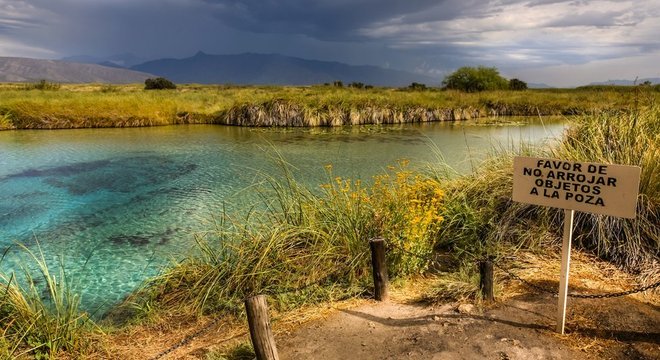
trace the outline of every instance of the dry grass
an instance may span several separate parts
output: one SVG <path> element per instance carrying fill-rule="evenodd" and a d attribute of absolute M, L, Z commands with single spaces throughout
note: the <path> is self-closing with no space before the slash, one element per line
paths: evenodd
<path fill-rule="evenodd" d="M 569 292 L 584 294 L 602 294 L 626 291 L 648 284 L 660 281 L 660 275 L 650 276 L 636 276 L 623 270 L 608 262 L 598 259 L 595 255 L 580 251 L 572 251 L 569 284 Z M 499 265 L 526 280 L 550 290 L 557 291 L 561 264 L 561 249 L 555 246 L 549 248 L 547 252 L 542 254 L 527 252 L 523 252 L 516 255 L 515 260 Z M 496 283 L 503 283 L 498 297 L 503 301 L 530 292 L 529 288 L 516 279 L 512 279 L 508 274 L 496 268 Z M 634 299 L 657 306 L 660 305 L 660 288 L 629 296 Z"/>
<path fill-rule="evenodd" d="M 389 88 L 359 89 L 322 86 L 300 87 L 238 86 L 184 85 L 175 90 L 144 91 L 140 85 L 74 84 L 61 85 L 56 91 L 28 90 L 21 84 L 0 84 L 0 116 L 7 116 L 11 124 L 5 128 L 15 127 L 20 129 L 149 126 L 186 123 L 221 123 L 225 124 L 307 126 L 377 123 L 393 123 L 459 119 L 500 115 L 549 115 L 590 113 L 610 109 L 623 109 L 635 98 L 634 87 L 627 91 L 607 91 L 588 89 L 559 90 L 499 91 L 474 94 L 439 90 L 413 91 Z M 649 88 L 639 90 L 650 98 L 657 98 L 660 93 Z"/>

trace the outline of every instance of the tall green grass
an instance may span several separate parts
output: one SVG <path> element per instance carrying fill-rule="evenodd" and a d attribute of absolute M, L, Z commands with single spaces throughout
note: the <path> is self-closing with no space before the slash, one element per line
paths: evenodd
<path fill-rule="evenodd" d="M 88 336 L 94 329 L 94 324 L 87 314 L 79 310 L 80 296 L 72 289 L 72 284 L 61 264 L 58 272 L 53 273 L 48 266 L 40 247 L 37 253 L 21 245 L 22 250 L 28 255 L 27 261 L 36 266 L 36 274 L 25 266 L 18 281 L 14 273 L 0 275 L 0 326 L 2 330 L 0 337 L 0 358 L 12 358 L 26 356 L 37 358 L 54 358 L 63 351 L 72 354 L 83 352 L 90 343 Z"/>
<path fill-rule="evenodd" d="M 445 221 L 438 244 L 439 248 L 458 253 L 468 253 L 473 257 L 492 256 L 510 252 L 520 247 L 533 248 L 558 240 L 563 220 L 560 210 L 537 206 L 515 203 L 511 200 L 512 186 L 512 155 L 551 157 L 575 161 L 596 162 L 642 166 L 642 171 L 636 219 L 632 220 L 578 212 L 576 216 L 574 235 L 576 245 L 631 271 L 645 271 L 660 254 L 660 162 L 660 107 L 652 102 L 636 108 L 632 105 L 626 110 L 600 112 L 577 117 L 556 146 L 542 149 L 532 149 L 524 147 L 520 151 L 499 153 L 487 160 L 473 174 L 446 181 Z"/>
<path fill-rule="evenodd" d="M 324 86 L 296 87 L 187 85 L 174 90 L 154 92 L 144 91 L 141 86 L 129 85 L 110 86 L 99 84 L 75 85 L 62 85 L 58 91 L 44 91 L 26 90 L 20 85 L 0 84 L 0 114 L 12 113 L 12 125 L 19 129 L 79 128 L 100 127 L 152 126 L 187 123 L 241 124 L 240 116 L 247 116 L 249 124 L 310 125 L 310 126 L 414 121 L 443 120 L 500 115 L 540 115 L 579 114 L 600 110 L 625 108 L 639 92 L 656 99 L 660 93 L 652 88 L 631 87 L 625 91 L 617 88 L 610 91 L 600 89 L 529 90 L 521 92 L 499 91 L 471 94 L 436 89 L 421 91 L 386 88 L 360 89 Z"/>
<path fill-rule="evenodd" d="M 334 177 L 328 165 L 328 180 L 318 189 L 305 188 L 298 183 L 286 168 L 281 179 L 268 178 L 260 188 L 262 201 L 247 215 L 236 219 L 225 213 L 218 218 L 216 228 L 196 238 L 198 252 L 177 263 L 147 284 L 145 289 L 132 300 L 143 309 L 155 308 L 197 313 L 217 310 L 242 311 L 242 300 L 252 294 L 263 293 L 277 295 L 277 307 L 286 308 L 304 303 L 364 293 L 369 288 L 370 276 L 368 239 L 379 236 L 385 237 L 398 246 L 389 250 L 391 273 L 394 277 L 423 271 L 428 264 L 415 255 L 426 256 L 432 252 L 434 234 L 442 220 L 437 214 L 443 194 L 437 187 L 438 183 L 406 169 L 406 164 L 402 163 L 376 179 L 372 185 L 367 186 L 356 180 Z"/>
<path fill-rule="evenodd" d="M 638 166 L 642 168 L 637 206 L 637 215 L 635 219 L 627 219 L 583 213 L 578 213 L 576 217 L 576 229 L 574 237 L 577 244 L 593 251 L 600 256 L 631 269 L 637 269 L 657 259 L 660 253 L 660 105 L 653 103 L 649 105 L 643 105 L 625 112 L 619 111 L 604 112 L 596 115 L 583 118 L 567 132 L 559 146 L 550 152 L 550 156 L 577 161 L 587 161 Z"/>
<path fill-rule="evenodd" d="M 14 129 L 14 126 L 9 113 L 0 113 L 0 130 L 9 130 Z"/>

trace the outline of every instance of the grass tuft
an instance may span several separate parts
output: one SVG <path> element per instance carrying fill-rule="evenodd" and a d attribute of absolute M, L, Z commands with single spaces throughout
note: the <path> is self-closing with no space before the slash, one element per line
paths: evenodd
<path fill-rule="evenodd" d="M 52 273 L 45 260 L 44 255 L 39 247 L 37 254 L 26 247 L 21 246 L 37 269 L 38 279 L 33 277 L 33 272 L 24 267 L 21 281 L 14 275 L 0 275 L 0 283 L 2 287 L 0 294 L 0 325 L 3 329 L 2 340 L 14 345 L 3 350 L 8 357 L 19 357 L 28 354 L 37 358 L 47 357 L 52 358 L 62 351 L 74 354 L 85 349 L 89 344 L 88 334 L 94 329 L 94 324 L 87 314 L 79 310 L 80 298 L 73 290 L 70 280 L 66 275 L 61 264 L 58 273 Z"/>

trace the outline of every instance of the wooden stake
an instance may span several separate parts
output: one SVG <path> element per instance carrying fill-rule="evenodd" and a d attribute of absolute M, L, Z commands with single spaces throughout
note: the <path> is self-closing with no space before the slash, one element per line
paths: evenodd
<path fill-rule="evenodd" d="M 381 238 L 375 238 L 370 240 L 370 244 L 372 263 L 375 299 L 379 301 L 384 301 L 388 299 L 388 277 L 386 261 L 385 244 L 385 240 Z"/>
<path fill-rule="evenodd" d="M 494 301 L 494 281 L 493 266 L 492 262 L 487 260 L 480 262 L 480 288 L 482 295 L 483 299 L 489 301 Z"/>
<path fill-rule="evenodd" d="M 565 209 L 564 214 L 563 244 L 562 247 L 562 258 L 558 302 L 558 311 L 557 332 L 563 335 L 564 333 L 566 308 L 569 276 L 572 233 L 574 214 L 574 210 Z"/>
<path fill-rule="evenodd" d="M 279 360 L 279 358 L 270 324 L 268 312 L 268 307 L 265 295 L 256 295 L 245 300 L 245 304 L 249 327 L 253 347 L 258 360 Z"/>

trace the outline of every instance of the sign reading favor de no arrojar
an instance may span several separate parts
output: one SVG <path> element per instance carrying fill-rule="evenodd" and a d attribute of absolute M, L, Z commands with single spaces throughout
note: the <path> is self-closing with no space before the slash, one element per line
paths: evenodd
<path fill-rule="evenodd" d="M 627 218 L 635 218 L 641 168 L 636 166 L 630 166 L 569 161 L 552 159 L 525 157 L 514 157 L 513 201 L 581 211 Z"/>

